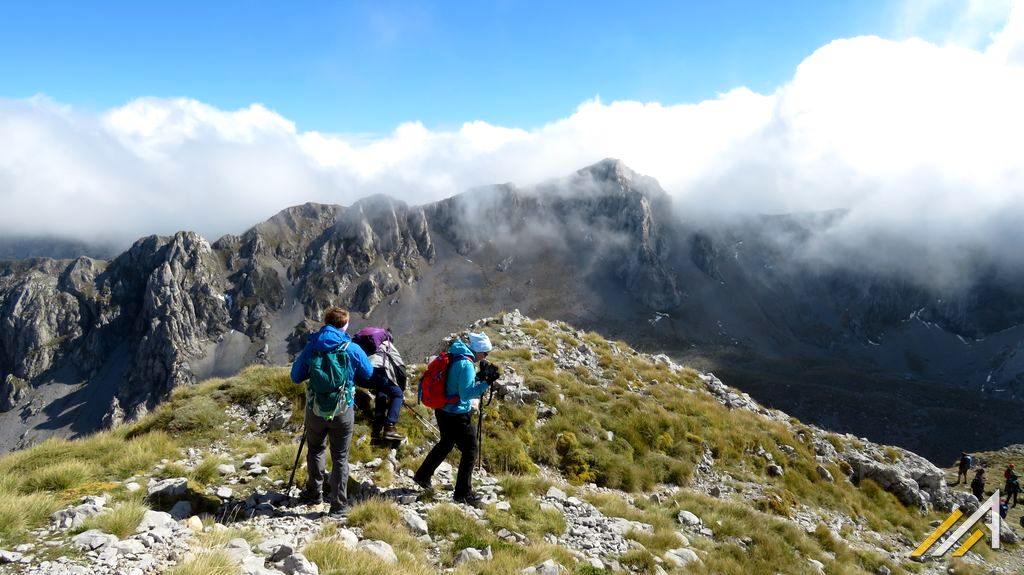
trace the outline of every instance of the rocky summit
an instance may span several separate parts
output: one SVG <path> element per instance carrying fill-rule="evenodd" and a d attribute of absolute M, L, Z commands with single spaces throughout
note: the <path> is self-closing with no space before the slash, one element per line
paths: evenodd
<path fill-rule="evenodd" d="M 251 366 L 240 373 L 174 389 L 166 400 L 136 421 L 75 440 L 52 439 L 0 458 L 0 573 L 37 574 L 424 574 L 437 572 L 519 574 L 606 573 L 785 574 L 976 574 L 1020 572 L 1024 564 L 1017 526 L 1003 522 L 1001 550 L 989 550 L 985 538 L 963 557 L 913 560 L 909 553 L 956 507 L 970 514 L 980 503 L 963 485 L 951 486 L 944 472 L 913 452 L 826 430 L 765 406 L 714 376 L 562 323 L 530 319 L 515 311 L 475 322 L 467 329 L 488 332 L 496 348 L 489 358 L 503 369 L 492 396 L 484 399 L 482 469 L 475 476 L 475 489 L 485 497 L 481 509 L 452 502 L 453 468 L 443 463 L 429 492 L 416 487 L 411 476 L 434 439 L 429 410 L 419 405 L 403 413 L 398 427 L 408 438 L 397 446 L 370 443 L 367 415 L 358 412 L 352 448 L 349 493 L 356 506 L 345 520 L 328 519 L 325 505 L 300 505 L 297 489 L 285 492 L 302 425 L 302 387 L 291 384 L 285 367 Z"/>
<path fill-rule="evenodd" d="M 143 238 L 110 260 L 29 258 L 0 262 L 0 453 L 32 445 L 52 435 L 71 437 L 144 417 L 179 388 L 208 378 L 233 374 L 247 365 L 287 363 L 326 306 L 338 304 L 359 312 L 354 324 L 391 327 L 411 357 L 425 358 L 444 335 L 497 309 L 521 309 L 533 315 L 562 320 L 721 375 L 762 402 L 822 426 L 906 447 L 944 465 L 962 450 L 994 449 L 1024 441 L 1024 426 L 988 424 L 1020 417 L 1023 375 L 1021 332 L 1024 327 L 1024 283 L 1007 270 L 972 270 L 958 288 L 938 288 L 845 265 L 826 266 L 803 258 L 814 238 L 843 223 L 844 213 L 763 217 L 740 222 L 706 221 L 678 210 L 655 180 L 636 173 L 617 160 L 605 160 L 561 179 L 526 188 L 505 184 L 476 189 L 425 206 L 410 206 L 384 196 L 369 197 L 349 206 L 310 204 L 292 207 L 240 234 L 209 241 L 191 232 Z M 68 256 L 70 247 L 45 242 L 3 254 Z"/>

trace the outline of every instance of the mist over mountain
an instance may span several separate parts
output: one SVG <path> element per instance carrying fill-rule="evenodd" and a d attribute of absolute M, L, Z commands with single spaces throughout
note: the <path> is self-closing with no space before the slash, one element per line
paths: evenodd
<path fill-rule="evenodd" d="M 309 203 L 289 208 L 242 234 L 224 236 L 212 244 L 195 233 L 145 237 L 114 259 L 24 260 L 0 263 L 0 421 L 4 450 L 31 443 L 52 433 L 81 433 L 148 413 L 175 388 L 211 376 L 231 374 L 249 363 L 286 363 L 327 306 L 341 304 L 361 314 L 352 324 L 391 326 L 409 357 L 418 359 L 435 351 L 432 344 L 471 319 L 509 308 L 566 321 L 721 374 L 755 397 L 807 421 L 908 447 L 940 461 L 963 448 L 995 448 L 1022 440 L 1020 426 L 992 427 L 989 421 L 1018 417 L 1024 388 L 1024 292 L 1013 268 L 983 267 L 971 282 L 933 286 L 852 266 L 821 265 L 811 256 L 815 240 L 846 221 L 847 211 L 726 221 L 688 218 L 654 179 L 637 174 L 620 161 L 605 160 L 566 177 L 523 188 L 508 184 L 481 188 L 418 207 L 384 196 L 371 196 L 348 207 Z"/>
<path fill-rule="evenodd" d="M 1023 266 L 1017 247 L 1024 239 L 1019 223 L 1024 217 L 1024 148 L 1017 142 L 1024 128 L 1023 8 L 1006 10 L 1005 27 L 976 48 L 935 44 L 919 39 L 896 41 L 867 36 L 832 41 L 807 56 L 778 88 L 762 94 L 741 86 L 705 101 L 671 104 L 589 100 L 566 117 L 530 129 L 473 121 L 452 129 L 435 129 L 413 121 L 378 135 L 331 134 L 299 129 L 293 121 L 260 104 L 229 111 L 191 99 L 141 98 L 104 111 L 82 110 L 42 96 L 21 100 L 0 100 L 0 130 L 9 136 L 0 146 L 0 228 L 14 237 L 43 234 L 82 241 L 113 241 L 124 250 L 139 236 L 193 230 L 209 238 L 240 233 L 286 206 L 307 202 L 350 205 L 367 195 L 383 194 L 413 205 L 439 201 L 469 189 L 502 181 L 532 187 L 605 157 L 618 157 L 637 170 L 658 179 L 687 223 L 755 218 L 760 214 L 818 213 L 844 209 L 845 215 L 792 248 L 822 267 L 846 267 L 857 273 L 883 274 L 942 290 L 962 289 L 979 277 Z"/>

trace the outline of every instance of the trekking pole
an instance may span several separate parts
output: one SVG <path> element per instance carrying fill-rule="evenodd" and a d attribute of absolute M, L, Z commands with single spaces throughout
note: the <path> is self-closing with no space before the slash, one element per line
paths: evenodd
<path fill-rule="evenodd" d="M 439 440 L 440 434 L 439 430 L 431 424 L 424 418 L 413 408 L 410 405 L 403 403 L 403 406 L 407 408 L 420 423 L 429 431 L 433 433 L 437 437 L 435 438 Z"/>
<path fill-rule="evenodd" d="M 304 422 L 302 435 L 296 457 L 287 487 L 285 491 L 285 495 L 289 495 L 292 487 L 304 444 L 306 439 L 305 434 L 305 422 Z"/>
<path fill-rule="evenodd" d="M 483 434 L 483 426 L 482 428 L 484 406 L 490 404 L 494 394 L 493 382 L 489 387 L 488 401 L 485 404 L 481 396 L 480 401 L 478 419 L 478 441 L 477 464 L 478 470 L 482 470 L 483 454 L 482 450 Z"/>

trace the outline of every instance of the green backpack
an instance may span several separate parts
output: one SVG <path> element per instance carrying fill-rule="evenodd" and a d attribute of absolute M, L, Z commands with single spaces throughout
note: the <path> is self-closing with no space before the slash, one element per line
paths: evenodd
<path fill-rule="evenodd" d="M 354 395 L 353 373 L 347 350 L 349 343 L 347 342 L 333 350 L 324 352 L 314 352 L 309 359 L 309 371 L 310 375 L 308 387 L 313 412 L 327 420 L 331 420 L 340 413 L 346 410 Z"/>

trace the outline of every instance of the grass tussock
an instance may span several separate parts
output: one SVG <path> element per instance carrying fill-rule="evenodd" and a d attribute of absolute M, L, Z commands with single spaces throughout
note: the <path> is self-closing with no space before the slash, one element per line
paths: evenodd
<path fill-rule="evenodd" d="M 209 455 L 203 459 L 203 461 L 188 473 L 186 476 L 202 485 L 208 485 L 220 478 L 220 474 L 217 469 L 218 466 L 226 462 L 221 456 L 215 455 Z"/>
<path fill-rule="evenodd" d="M 78 460 L 68 460 L 50 464 L 32 471 L 27 474 L 22 484 L 22 489 L 29 493 L 41 491 L 58 492 L 72 488 L 94 479 L 101 473 L 101 469 L 95 464 Z"/>
<path fill-rule="evenodd" d="M 303 551 L 304 555 L 311 561 L 317 564 L 321 575 L 379 575 L 383 573 L 398 575 L 433 575 L 436 571 L 424 563 L 401 557 L 398 564 L 389 564 L 371 553 L 349 549 L 338 541 L 327 539 L 319 539 L 306 546 Z"/>
<path fill-rule="evenodd" d="M 0 497 L 0 544 L 6 546 L 12 543 L 21 543 L 27 537 L 29 529 L 45 524 L 48 520 L 50 515 L 60 507 L 61 501 L 51 493 L 20 494 L 10 493 Z"/>
<path fill-rule="evenodd" d="M 262 536 L 256 529 L 245 527 L 227 526 L 223 527 L 210 529 L 197 534 L 196 538 L 201 545 L 207 548 L 218 548 L 223 547 L 233 540 L 241 538 L 247 541 L 253 548 L 264 540 Z"/>
<path fill-rule="evenodd" d="M 219 550 L 205 550 L 197 553 L 189 559 L 169 569 L 166 575 L 237 575 L 240 571 L 240 566 L 223 551 Z"/>
<path fill-rule="evenodd" d="M 98 529 L 106 533 L 116 535 L 119 539 L 123 539 L 135 533 L 148 507 L 141 503 L 125 502 L 116 505 L 109 511 L 87 518 L 83 525 L 83 531 L 91 529 Z"/>
<path fill-rule="evenodd" d="M 499 511 L 492 505 L 485 511 L 485 516 L 494 530 L 507 529 L 511 531 L 525 534 L 532 539 L 542 539 L 545 534 L 562 535 L 566 529 L 566 523 L 562 513 L 552 509 L 545 510 L 541 508 L 539 502 L 531 495 L 510 498 L 510 511 Z"/>
<path fill-rule="evenodd" d="M 399 507 L 392 501 L 380 499 L 370 499 L 354 506 L 349 518 L 349 524 L 363 528 L 363 537 L 384 541 L 391 545 L 401 560 L 413 562 L 425 560 L 423 546 L 403 523 Z"/>
<path fill-rule="evenodd" d="M 568 568 L 571 574 L 575 559 L 564 547 L 542 543 L 536 543 L 525 546 L 511 545 L 492 547 L 493 559 L 484 563 L 469 563 L 453 570 L 456 575 L 484 574 L 489 575 L 519 575 L 523 569 L 534 566 L 546 560 L 551 559 Z"/>

